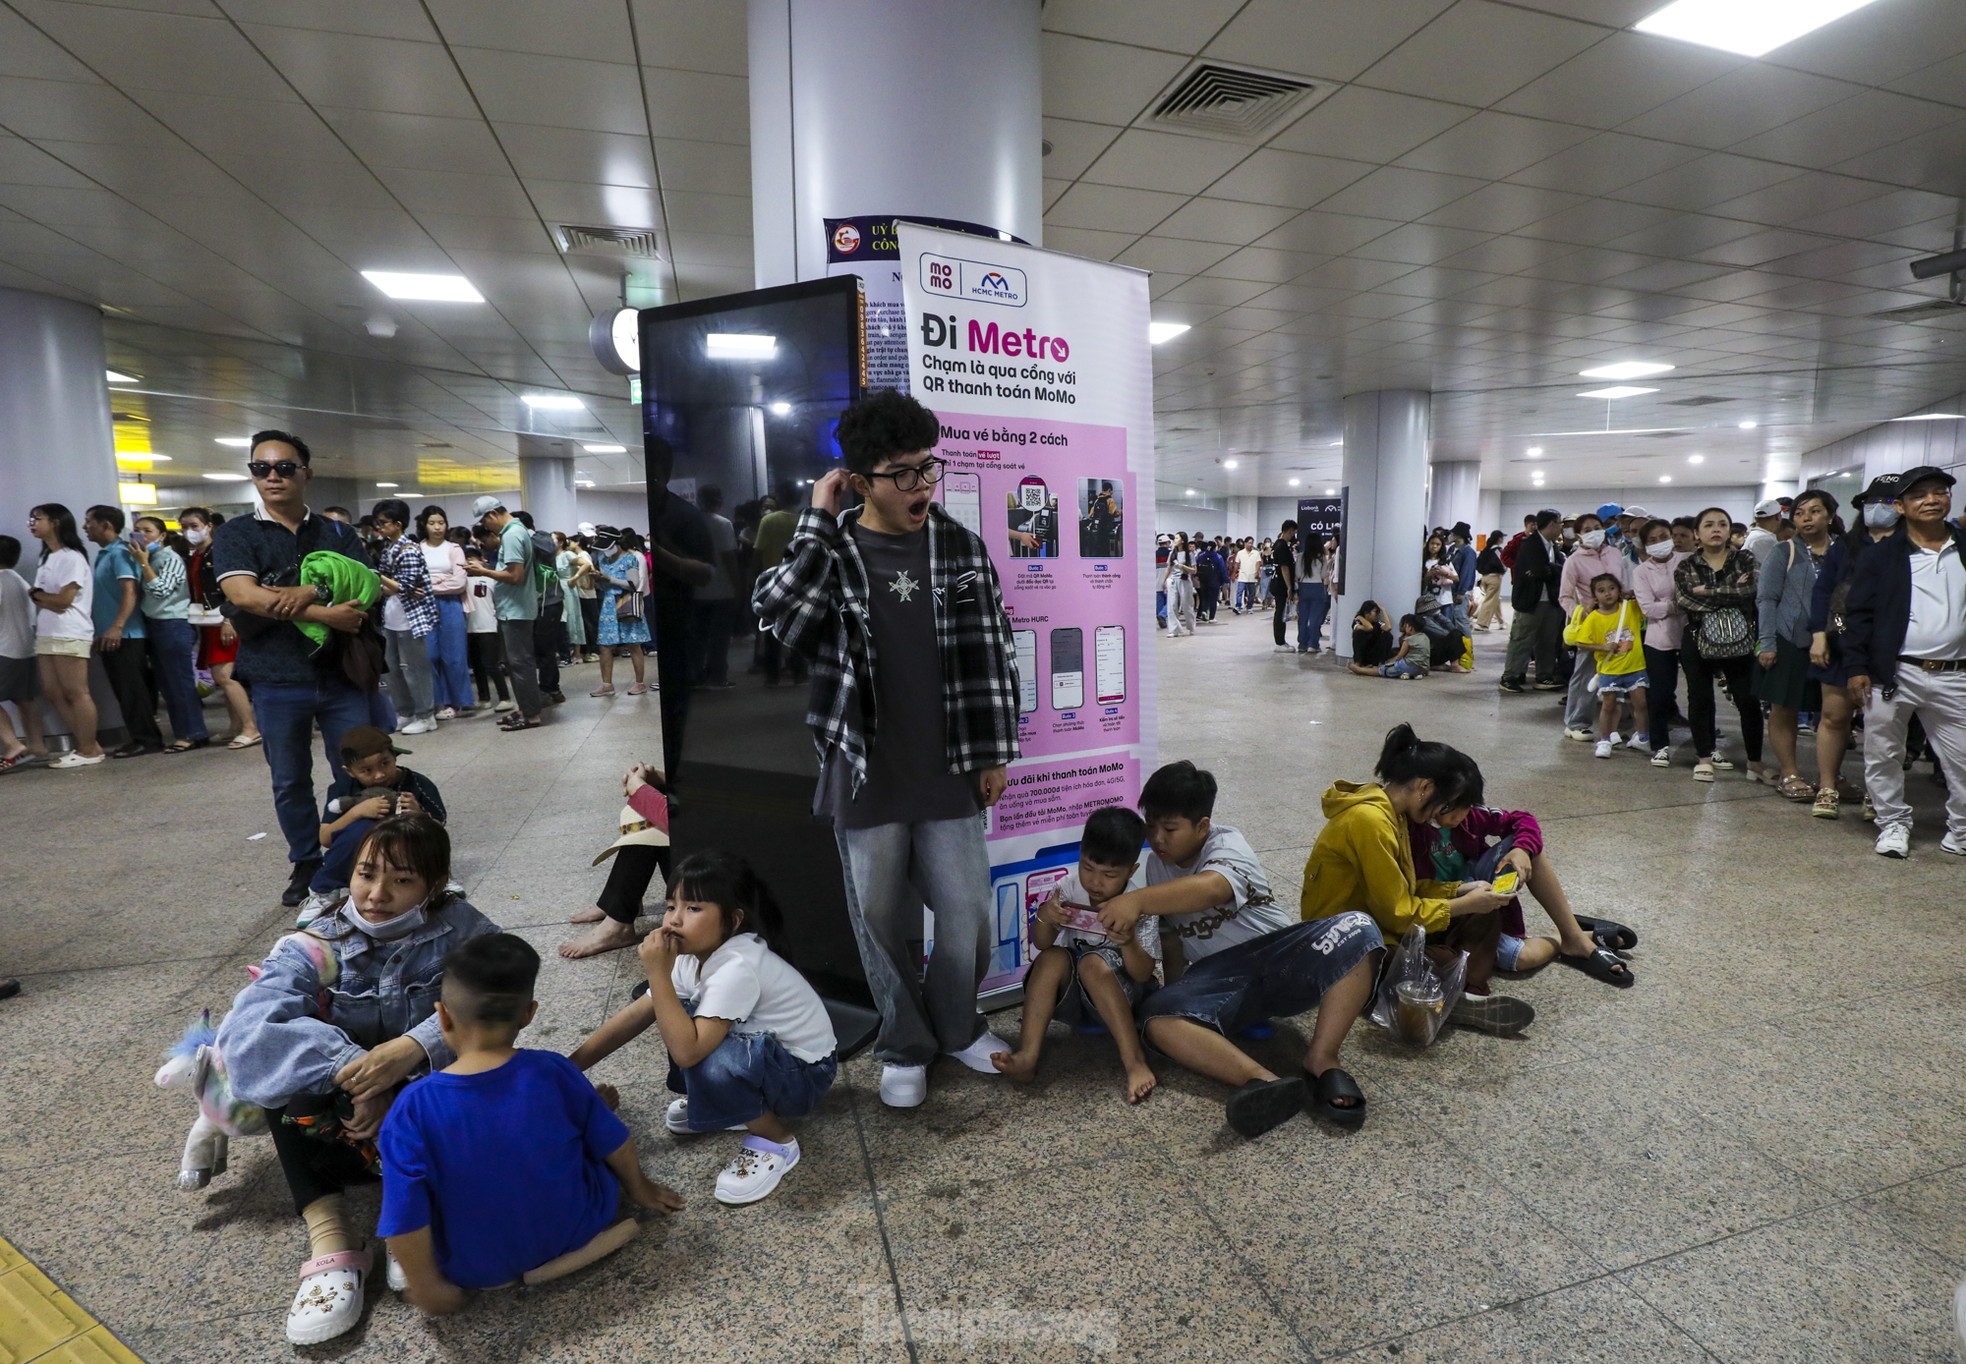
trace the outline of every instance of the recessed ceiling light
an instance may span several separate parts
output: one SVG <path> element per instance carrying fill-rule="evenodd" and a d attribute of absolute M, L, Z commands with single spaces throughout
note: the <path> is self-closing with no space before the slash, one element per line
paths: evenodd
<path fill-rule="evenodd" d="M 153 452 L 118 452 L 115 457 L 118 463 L 145 466 L 158 462 L 171 462 L 172 456 Z"/>
<path fill-rule="evenodd" d="M 1544 447 L 1529 447 L 1526 452 L 1526 457 L 1531 459 L 1540 458 L 1544 453 Z"/>
<path fill-rule="evenodd" d="M 394 489 L 400 486 L 397 482 L 376 482 L 375 487 L 382 489 Z"/>
<path fill-rule="evenodd" d="M 1291 478 L 1286 481 L 1289 487 L 1297 487 L 1301 485 L 1301 480 L 1297 478 Z"/>
<path fill-rule="evenodd" d="M 1197 492 L 1192 488 L 1184 489 L 1184 496 L 1194 496 Z"/>
<path fill-rule="evenodd" d="M 251 448 L 251 439 L 244 437 L 224 437 L 215 439 L 215 443 L 232 448 Z"/>
<path fill-rule="evenodd" d="M 157 490 L 154 485 L 140 482 L 118 482 L 119 502 L 126 506 L 156 506 L 158 501 Z"/>
<path fill-rule="evenodd" d="M 1335 488 L 1329 488 L 1325 489 L 1325 496 L 1332 496 L 1336 495 L 1337 491 Z"/>
<path fill-rule="evenodd" d="M 1581 392 L 1575 395 L 1582 398 L 1611 400 L 1658 392 L 1657 388 L 1625 386 L 1620 385 L 1596 390 Z"/>
<path fill-rule="evenodd" d="M 1224 461 L 1224 468 L 1232 470 L 1239 468 L 1239 461 L 1232 459 Z"/>
<path fill-rule="evenodd" d="M 776 348 L 776 336 L 764 334 L 743 334 L 711 333 L 706 336 L 706 354 L 713 359 L 761 360 L 773 358 Z"/>
<path fill-rule="evenodd" d="M 211 481 L 229 483 L 247 481 L 247 476 L 243 474 L 231 473 L 214 473 L 208 472 L 201 474 L 202 478 Z"/>
<path fill-rule="evenodd" d="M 1951 420 L 1966 420 L 1966 415 L 1939 412 L 1912 415 L 1889 419 L 1895 422 L 1924 421 Z"/>
<path fill-rule="evenodd" d="M 1662 484 L 1670 484 L 1673 480 L 1672 476 L 1668 474 L 1669 475 L 1660 475 L 1658 481 Z"/>
<path fill-rule="evenodd" d="M 770 403 L 769 409 L 772 414 L 779 416 L 789 415 L 792 410 L 792 404 L 784 401 Z"/>
<path fill-rule="evenodd" d="M 1762 56 L 1874 1 L 1870 0 L 1675 0 L 1635 24 L 1637 31 L 1699 44 L 1752 58 Z"/>
<path fill-rule="evenodd" d="M 537 394 L 530 393 L 522 395 L 522 400 L 527 406 L 540 410 L 563 411 L 584 409 L 584 401 L 575 396 L 564 394 Z"/>
<path fill-rule="evenodd" d="M 596 454 L 618 454 L 626 452 L 627 446 L 616 444 L 586 444 L 582 447 L 585 452 Z"/>
<path fill-rule="evenodd" d="M 1150 344 L 1157 345 L 1165 342 L 1191 329 L 1190 324 L 1175 322 L 1150 322 L 1148 334 Z"/>
<path fill-rule="evenodd" d="M 1344 443 L 1342 439 L 1331 442 L 1330 443 L 1328 448 L 1335 448 L 1342 447 Z"/>
<path fill-rule="evenodd" d="M 1697 465 L 1704 462 L 1704 454 L 1695 453 L 1688 456 L 1688 463 Z"/>
<path fill-rule="evenodd" d="M 1580 372 L 1580 377 L 1613 380 L 1626 380 L 1643 378 L 1671 371 L 1677 367 L 1664 363 L 1629 361 L 1589 369 Z"/>
<path fill-rule="evenodd" d="M 464 276 L 364 270 L 361 275 L 387 296 L 395 300 L 467 303 L 484 303 L 483 297 Z"/>
<path fill-rule="evenodd" d="M 1758 423 L 1750 420 L 1739 423 L 1739 429 L 1746 430 L 1757 429 Z"/>
<path fill-rule="evenodd" d="M 114 370 L 106 370 L 106 382 L 111 385 L 122 384 L 134 384 L 140 382 L 138 377 L 124 374 Z"/>
<path fill-rule="evenodd" d="M 593 488 L 596 486 L 594 481 L 589 479 L 576 479 L 575 484 L 576 488 Z"/>

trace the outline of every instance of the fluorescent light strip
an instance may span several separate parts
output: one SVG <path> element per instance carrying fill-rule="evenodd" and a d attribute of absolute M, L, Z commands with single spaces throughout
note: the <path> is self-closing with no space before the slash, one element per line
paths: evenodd
<path fill-rule="evenodd" d="M 230 483 L 247 481 L 247 475 L 232 473 L 214 473 L 209 472 L 201 474 L 201 478 L 215 482 Z"/>
<path fill-rule="evenodd" d="M 626 453 L 627 447 L 623 445 L 613 444 L 585 444 L 582 448 L 586 453 L 601 454 L 617 454 Z"/>
<path fill-rule="evenodd" d="M 251 445 L 251 438 L 241 437 L 222 437 L 215 439 L 215 443 L 232 448 L 250 449 Z"/>
<path fill-rule="evenodd" d="M 1580 398 L 1613 400 L 1659 392 L 1656 388 L 1619 385 L 1575 394 Z"/>
<path fill-rule="evenodd" d="M 1630 361 L 1588 369 L 1580 372 L 1580 377 L 1621 381 L 1644 378 L 1674 370 L 1674 364 Z"/>
<path fill-rule="evenodd" d="M 776 336 L 764 334 L 711 333 L 706 335 L 706 354 L 712 359 L 761 360 L 773 358 L 776 348 Z"/>
<path fill-rule="evenodd" d="M 1190 324 L 1175 322 L 1149 322 L 1148 338 L 1151 345 L 1159 345 L 1191 329 Z"/>
<path fill-rule="evenodd" d="M 364 270 L 362 276 L 387 296 L 395 300 L 464 303 L 484 303 L 484 298 L 464 276 Z"/>
<path fill-rule="evenodd" d="M 1890 419 L 1894 422 L 1928 421 L 1947 420 L 1966 420 L 1966 416 L 1960 414 L 1940 413 L 1924 413 Z"/>
<path fill-rule="evenodd" d="M 1875 1 L 1871 0 L 1676 0 L 1636 23 L 1637 31 L 1711 47 L 1752 58 L 1762 56 Z"/>
<path fill-rule="evenodd" d="M 584 402 L 576 396 L 564 394 L 541 394 L 530 393 L 521 395 L 521 399 L 524 404 L 537 410 L 556 411 L 584 410 Z"/>
<path fill-rule="evenodd" d="M 106 370 L 106 383 L 113 385 L 127 385 L 141 382 L 138 377 L 124 374 L 114 370 Z"/>

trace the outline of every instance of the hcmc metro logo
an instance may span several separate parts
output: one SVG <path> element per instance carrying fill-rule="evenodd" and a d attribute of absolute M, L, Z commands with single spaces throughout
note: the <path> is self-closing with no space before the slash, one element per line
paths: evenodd
<path fill-rule="evenodd" d="M 1025 273 L 1017 268 L 927 254 L 921 256 L 924 289 L 934 293 L 1014 307 L 1022 307 L 1028 302 L 1028 287 Z"/>
<path fill-rule="evenodd" d="M 1008 279 L 999 270 L 990 270 L 981 277 L 975 286 L 974 293 L 989 293 L 1001 297 L 1012 295 L 1014 291 Z"/>
<path fill-rule="evenodd" d="M 861 234 L 852 224 L 840 224 L 833 233 L 833 247 L 842 254 L 851 254 L 857 250 L 861 243 Z"/>

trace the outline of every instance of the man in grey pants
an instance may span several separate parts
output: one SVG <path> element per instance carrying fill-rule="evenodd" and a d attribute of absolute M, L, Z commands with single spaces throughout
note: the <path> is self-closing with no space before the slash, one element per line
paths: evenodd
<path fill-rule="evenodd" d="M 517 709 L 498 724 L 501 730 L 512 731 L 540 726 L 545 701 L 539 685 L 534 646 L 534 627 L 539 614 L 539 593 L 531 536 L 524 525 L 513 516 L 494 495 L 484 495 L 477 498 L 472 509 L 477 520 L 499 536 L 499 548 L 496 567 L 467 561 L 465 573 L 492 579 L 495 614 L 507 658 Z"/>
<path fill-rule="evenodd" d="M 990 1056 L 1014 1048 L 988 1031 L 975 1006 L 994 946 L 991 875 L 981 812 L 1002 797 L 1008 763 L 1019 756 L 1015 647 L 996 576 L 982 541 L 932 502 L 942 472 L 937 417 L 913 399 L 885 389 L 852 406 L 837 424 L 844 465 L 818 481 L 783 559 L 757 579 L 751 602 L 763 628 L 813 665 L 808 719 L 822 763 L 815 810 L 833 822 L 841 854 L 849 913 L 881 1023 L 874 1050 L 883 1063 L 880 1098 L 891 1107 L 914 1107 L 926 1100 L 926 1066 L 939 1052 L 984 1075 L 997 1075 Z M 925 974 L 919 949 L 924 902 L 935 923 Z M 841 512 L 849 489 L 865 498 L 861 508 Z"/>

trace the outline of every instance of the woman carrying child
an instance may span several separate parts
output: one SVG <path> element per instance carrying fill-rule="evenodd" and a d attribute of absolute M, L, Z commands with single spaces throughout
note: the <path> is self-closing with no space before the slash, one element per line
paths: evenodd
<path fill-rule="evenodd" d="M 822 1001 L 807 981 L 768 945 L 782 924 L 778 906 L 747 863 L 735 854 L 713 851 L 694 854 L 677 866 L 662 927 L 643 940 L 639 952 L 648 977 L 647 993 L 622 1008 L 571 1055 L 574 1065 L 585 1071 L 654 1024 L 670 1059 L 669 1088 L 683 1096 L 669 1104 L 664 1125 L 678 1136 L 742 1128 L 748 1133 L 738 1154 L 717 1178 L 713 1195 L 727 1206 L 753 1203 L 767 1197 L 801 1158 L 800 1144 L 786 1121 L 810 1114 L 836 1079 L 836 1037 Z"/>
<path fill-rule="evenodd" d="M 344 1334 L 361 1318 L 371 1259 L 348 1222 L 342 1188 L 379 1170 L 374 1141 L 401 1085 L 418 1073 L 445 1067 L 453 1058 L 434 1013 L 446 953 L 463 941 L 500 930 L 467 902 L 448 893 L 451 845 L 443 826 L 423 814 L 403 814 L 378 822 L 357 852 L 349 898 L 336 913 L 280 940 L 219 1027 L 217 1042 L 235 1098 L 265 1107 L 275 1151 L 310 1244 L 287 1320 L 287 1337 L 293 1344 L 315 1344 Z"/>

